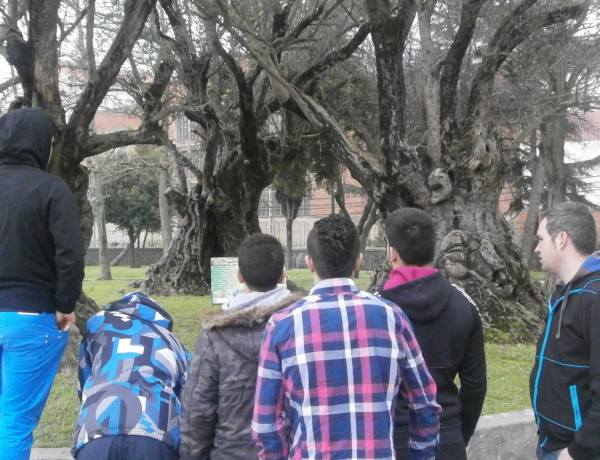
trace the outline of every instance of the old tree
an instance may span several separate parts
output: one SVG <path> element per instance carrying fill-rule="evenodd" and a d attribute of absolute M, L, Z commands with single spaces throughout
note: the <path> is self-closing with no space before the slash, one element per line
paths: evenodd
<path fill-rule="evenodd" d="M 81 5 L 76 1 L 44 0 L 16 1 L 1 1 L 2 22 L 0 26 L 1 52 L 16 71 L 16 79 L 20 86 L 24 106 L 41 106 L 51 115 L 57 127 L 54 138 L 51 171 L 65 180 L 74 192 L 80 208 L 82 232 L 87 245 L 91 237 L 93 222 L 90 205 L 87 198 L 88 182 L 87 171 L 81 164 L 86 158 L 117 147 L 135 144 L 160 144 L 165 134 L 160 122 L 161 98 L 173 70 L 168 64 L 159 65 L 149 84 L 140 83 L 139 92 L 142 108 L 139 113 L 142 122 L 139 129 L 103 134 L 93 133 L 93 122 L 95 115 L 119 76 L 122 66 L 132 54 L 155 3 L 151 1 L 128 0 L 117 4 L 111 2 L 110 9 L 103 5 L 103 15 L 95 10 L 102 2 L 91 1 Z M 92 300 L 82 295 L 77 308 L 77 327 L 81 331 L 87 319 L 98 308 Z M 64 362 L 68 367 L 76 364 L 76 343 Z M 77 342 L 76 335 L 72 335 L 73 342 Z"/>
<path fill-rule="evenodd" d="M 516 2 L 407 0 L 321 0 L 297 1 L 125 0 L 121 2 L 38 0 L 3 2 L 5 23 L 1 29 L 5 56 L 17 71 L 26 103 L 47 108 L 60 128 L 55 140 L 52 170 L 67 181 L 80 201 L 83 234 L 90 235 L 92 222 L 86 197 L 87 174 L 80 164 L 83 159 L 122 145 L 165 144 L 198 181 L 192 189 L 171 190 L 169 196 L 180 218 L 180 231 L 162 260 L 148 271 L 147 286 L 153 292 L 201 293 L 207 291 L 211 256 L 234 255 L 242 238 L 259 230 L 257 211 L 261 191 L 274 180 L 278 170 L 293 165 L 307 140 L 319 138 L 329 147 L 321 153 L 345 165 L 383 216 L 400 206 L 419 206 L 431 212 L 437 221 L 439 236 L 438 267 L 475 299 L 489 325 L 523 340 L 535 335 L 542 298 L 539 288 L 531 281 L 520 250 L 511 240 L 509 229 L 497 207 L 506 155 L 502 138 L 510 135 L 489 115 L 495 77 L 509 54 L 533 33 L 582 17 L 587 9 L 580 1 L 568 4 L 542 0 Z M 104 134 L 95 134 L 91 128 L 95 113 L 118 81 L 136 100 L 140 129 Z M 374 77 L 378 104 L 373 104 L 378 125 L 369 130 L 364 127 L 365 113 L 340 113 L 332 102 L 341 88 L 355 84 L 357 98 L 366 86 L 355 74 L 359 70 Z M 195 159 L 183 154 L 166 137 L 163 122 L 172 113 L 184 113 L 200 140 Z M 74 66 L 67 74 L 82 83 L 66 96 L 59 86 L 59 68 L 67 61 Z"/>
<path fill-rule="evenodd" d="M 503 149 L 503 127 L 496 124 L 490 115 L 491 101 L 496 74 L 508 55 L 528 37 L 544 28 L 579 18 L 586 13 L 586 4 L 558 5 L 554 2 L 527 0 L 516 4 L 506 3 L 490 5 L 485 0 L 465 1 L 455 4 L 436 2 L 366 0 L 364 4 L 375 55 L 379 109 L 379 145 L 376 151 L 367 151 L 358 130 L 354 136 L 350 134 L 352 126 L 340 126 L 323 105 L 285 73 L 276 37 L 258 36 L 249 19 L 253 16 L 242 12 L 232 4 L 218 3 L 219 8 L 209 18 L 228 31 L 252 56 L 268 76 L 274 92 L 285 109 L 303 117 L 314 130 L 335 140 L 335 148 L 329 153 L 338 157 L 360 183 L 384 215 L 401 206 L 419 206 L 431 212 L 438 224 L 439 240 L 437 265 L 449 279 L 465 289 L 480 307 L 484 317 L 494 329 L 508 332 L 515 339 L 530 339 L 537 334 L 543 301 L 541 291 L 530 277 L 520 249 L 512 240 L 508 225 L 498 209 L 506 153 Z M 423 142 L 419 146 L 405 127 L 408 112 L 405 71 L 409 60 L 406 45 L 417 17 L 420 42 L 424 115 Z M 477 22 L 483 15 L 483 6 L 487 5 L 487 35 L 477 36 Z M 478 49 L 477 59 L 469 61 L 466 57 L 473 46 Z M 366 25 L 355 24 L 355 30 Z M 443 34 L 439 29 L 443 21 Z"/>

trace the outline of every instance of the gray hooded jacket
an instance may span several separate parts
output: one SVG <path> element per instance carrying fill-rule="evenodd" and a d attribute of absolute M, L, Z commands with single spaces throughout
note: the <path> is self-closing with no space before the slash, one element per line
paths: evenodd
<path fill-rule="evenodd" d="M 180 424 L 181 434 L 180 454 L 182 460 L 248 460 L 258 458 L 258 451 L 251 438 L 251 424 L 253 412 L 259 353 L 266 324 L 273 313 L 299 300 L 301 296 L 290 295 L 274 304 L 268 304 L 268 298 L 262 298 L 263 305 L 229 312 L 222 312 L 204 317 L 204 326 L 199 336 L 188 372 L 186 385 L 182 399 L 183 412 Z"/>

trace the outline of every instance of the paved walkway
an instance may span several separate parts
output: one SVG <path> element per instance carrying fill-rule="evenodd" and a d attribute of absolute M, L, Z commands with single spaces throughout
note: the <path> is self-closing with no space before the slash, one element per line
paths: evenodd
<path fill-rule="evenodd" d="M 74 460 L 70 453 L 70 448 L 33 448 L 31 453 L 30 460 Z"/>
<path fill-rule="evenodd" d="M 476 460 L 529 460 L 535 457 L 535 449 L 537 442 L 536 428 L 532 410 L 528 409 L 521 411 L 491 415 L 481 417 L 474 435 L 469 445 L 468 452 L 469 459 Z M 33 448 L 30 460 L 72 460 L 69 448 Z"/>

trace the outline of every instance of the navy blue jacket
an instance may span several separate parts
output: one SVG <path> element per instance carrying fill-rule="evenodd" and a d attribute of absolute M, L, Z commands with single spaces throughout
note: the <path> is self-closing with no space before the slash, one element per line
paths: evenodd
<path fill-rule="evenodd" d="M 60 179 L 44 171 L 50 156 L 53 131 L 53 123 L 47 114 L 40 109 L 21 109 L 7 114 L 0 118 L 0 311 L 72 312 L 80 295 L 84 273 L 84 248 L 79 227 L 79 215 L 74 196 L 66 184 Z"/>
<path fill-rule="evenodd" d="M 600 458 L 600 251 L 591 255 L 583 264 L 570 283 L 558 286 L 549 300 L 549 313 L 545 331 L 538 342 L 535 362 L 530 378 L 530 391 L 538 428 L 541 446 L 548 450 L 558 450 L 567 447 L 571 456 L 576 460 Z"/>

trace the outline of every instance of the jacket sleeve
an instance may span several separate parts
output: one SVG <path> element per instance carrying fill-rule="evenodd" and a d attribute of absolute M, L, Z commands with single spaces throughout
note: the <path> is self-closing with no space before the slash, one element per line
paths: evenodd
<path fill-rule="evenodd" d="M 73 195 L 65 183 L 60 182 L 50 200 L 49 229 L 53 239 L 55 251 L 55 259 L 57 283 L 55 298 L 55 308 L 62 313 L 70 313 L 74 311 L 77 301 L 81 294 L 84 275 L 84 262 L 85 250 L 80 230 L 78 209 Z"/>
<path fill-rule="evenodd" d="M 193 356 L 187 374 L 182 400 L 182 415 L 180 425 L 181 438 L 180 447 L 180 455 L 182 460 L 194 460 L 209 459 L 214 440 L 215 428 L 217 422 L 219 366 L 218 357 L 215 353 L 209 332 L 202 330 L 196 344 Z"/>
<path fill-rule="evenodd" d="M 80 343 L 79 352 L 78 379 L 78 386 L 77 390 L 80 403 L 82 399 L 82 393 L 85 383 L 89 376 L 91 372 L 91 358 L 90 354 L 88 350 L 88 343 L 87 338 L 85 335 Z"/>
<path fill-rule="evenodd" d="M 591 395 L 591 403 L 586 415 L 582 419 L 581 429 L 575 433 L 574 441 L 568 447 L 569 454 L 576 460 L 582 460 L 600 457 L 600 339 L 600 300 L 597 293 L 586 296 L 588 303 L 585 307 L 586 316 L 582 318 L 583 328 L 587 340 L 589 355 L 589 383 Z"/>
<path fill-rule="evenodd" d="M 436 385 L 425 364 L 420 348 L 408 319 L 404 314 L 400 311 L 400 327 L 397 336 L 398 342 L 404 353 L 401 363 L 402 375 L 398 397 L 406 399 L 409 410 L 409 444 L 411 460 L 433 459 L 438 450 L 439 436 L 439 414 L 441 410 L 435 399 L 437 390 Z"/>
<path fill-rule="evenodd" d="M 482 411 L 487 389 L 487 378 L 483 328 L 481 318 L 477 309 L 474 305 L 469 304 L 473 320 L 473 325 L 466 353 L 458 371 L 460 382 L 460 388 L 459 397 L 461 404 L 461 412 L 460 416 L 462 428 L 462 434 L 466 446 L 474 432 Z"/>

